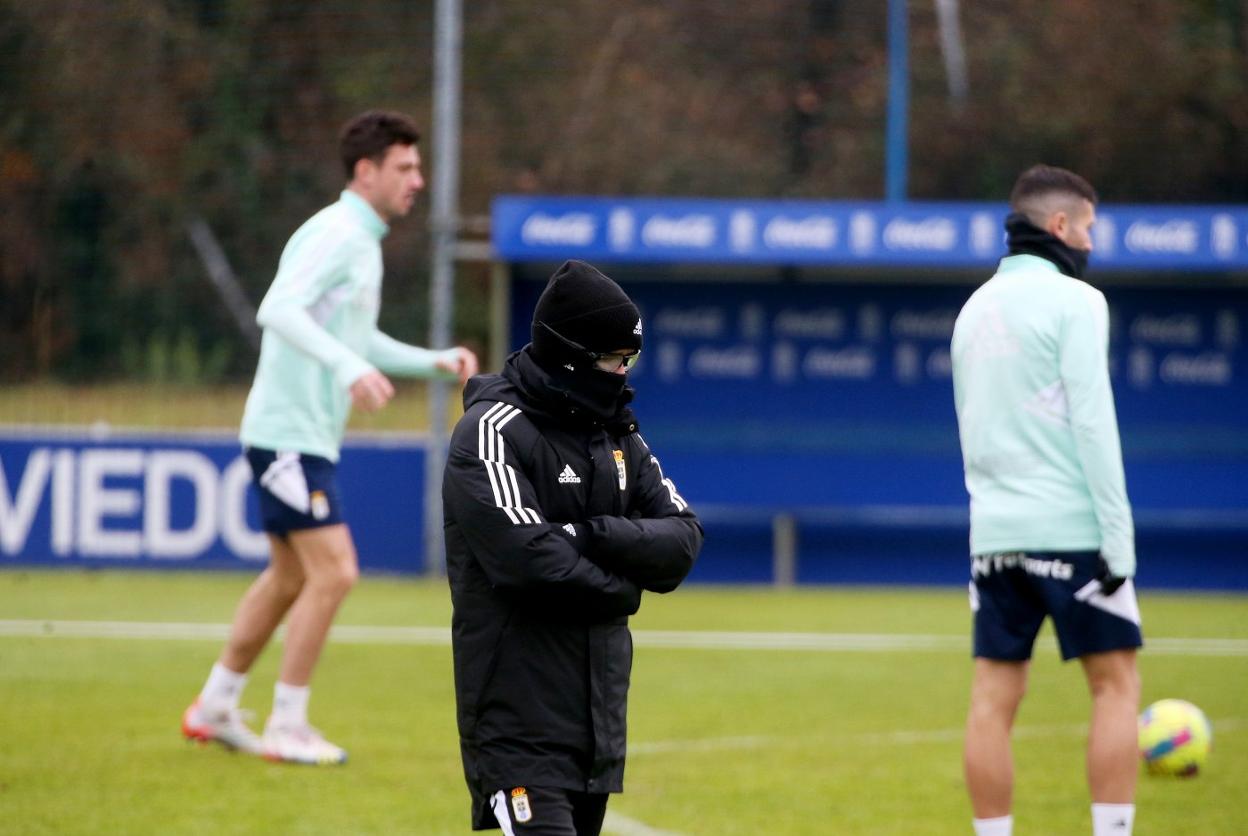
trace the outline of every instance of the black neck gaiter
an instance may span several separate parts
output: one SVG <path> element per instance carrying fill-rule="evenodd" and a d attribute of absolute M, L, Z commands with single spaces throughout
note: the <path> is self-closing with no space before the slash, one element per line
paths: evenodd
<path fill-rule="evenodd" d="M 529 346 L 510 356 L 502 374 L 519 387 L 526 397 L 549 414 L 567 424 L 585 426 L 603 426 L 615 434 L 636 431 L 636 419 L 628 405 L 633 400 L 634 390 L 628 386 L 626 376 L 587 368 L 569 370 L 562 367 L 550 368 L 538 362 L 531 352 Z"/>
<path fill-rule="evenodd" d="M 1032 224 L 1023 213 L 1011 213 L 1005 220 L 1008 248 L 1010 255 L 1025 254 L 1034 255 L 1054 263 L 1062 273 L 1073 278 L 1082 279 L 1088 263 L 1089 251 L 1074 249 L 1053 235 Z"/>

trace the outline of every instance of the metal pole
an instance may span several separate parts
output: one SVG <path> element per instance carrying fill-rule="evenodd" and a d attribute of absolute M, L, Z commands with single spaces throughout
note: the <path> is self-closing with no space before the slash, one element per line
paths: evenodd
<path fill-rule="evenodd" d="M 969 88 L 964 49 L 959 20 L 959 0 L 936 0 L 936 6 L 940 35 L 941 46 L 946 68 L 950 98 L 956 111 L 960 112 L 965 104 Z"/>
<path fill-rule="evenodd" d="M 430 223 L 432 247 L 430 300 L 430 347 L 436 349 L 449 348 L 453 306 L 454 262 L 457 227 L 459 176 L 462 19 L 461 0 L 437 0 L 435 7 L 433 146 Z M 446 459 L 449 387 L 446 381 L 434 380 L 429 384 L 429 413 L 430 429 L 425 472 L 424 569 L 429 574 L 441 574 L 445 568 L 441 489 L 442 475 Z"/>
<path fill-rule="evenodd" d="M 888 0 L 888 33 L 889 79 L 886 140 L 886 199 L 891 202 L 905 201 L 907 193 L 908 154 L 908 110 L 909 88 L 908 53 L 908 17 L 907 0 Z"/>
<path fill-rule="evenodd" d="M 186 226 L 193 245 L 202 262 L 215 289 L 234 318 L 242 334 L 255 351 L 259 351 L 261 344 L 261 332 L 255 320 L 256 310 L 242 288 L 220 244 L 211 228 L 202 216 L 194 215 Z"/>
<path fill-rule="evenodd" d="M 512 338 L 510 323 L 511 299 L 511 283 L 508 265 L 501 261 L 493 261 L 490 272 L 490 330 L 489 369 L 501 369 L 511 350 Z"/>
<path fill-rule="evenodd" d="M 773 582 L 776 587 L 789 588 L 795 586 L 797 575 L 797 560 L 798 538 L 796 520 L 792 514 L 782 513 L 774 515 L 772 523 L 773 545 Z"/>

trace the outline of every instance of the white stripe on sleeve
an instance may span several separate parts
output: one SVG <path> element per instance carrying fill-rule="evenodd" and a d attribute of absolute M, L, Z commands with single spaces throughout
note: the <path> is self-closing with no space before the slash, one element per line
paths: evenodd
<path fill-rule="evenodd" d="M 499 478 L 493 467 L 495 433 L 491 423 L 494 415 L 505 406 L 500 402 L 491 407 L 482 417 L 479 421 L 478 429 L 479 449 L 479 458 L 484 462 L 486 471 L 489 478 L 496 506 L 503 509 L 514 525 L 521 522 L 510 508 L 510 498 L 505 502 L 500 490 Z"/>
<path fill-rule="evenodd" d="M 679 495 L 674 484 L 671 479 L 665 477 L 657 457 L 651 455 L 651 461 L 659 472 L 661 483 L 667 490 L 671 501 L 678 511 L 683 511 L 688 507 L 688 503 Z"/>
<path fill-rule="evenodd" d="M 518 408 L 500 402 L 491 407 L 478 421 L 478 453 L 487 471 L 496 505 L 505 512 L 513 524 L 541 524 L 542 518 L 534 509 L 521 506 L 521 494 L 514 469 L 505 462 L 505 442 L 502 435 L 502 428 L 521 413 Z"/>

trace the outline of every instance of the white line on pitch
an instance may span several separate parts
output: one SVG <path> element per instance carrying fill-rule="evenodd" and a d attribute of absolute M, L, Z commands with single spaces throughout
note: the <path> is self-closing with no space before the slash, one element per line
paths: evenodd
<path fill-rule="evenodd" d="M 681 631 L 633 630 L 636 646 L 671 649 L 820 651 L 825 652 L 915 651 L 919 650 L 969 653 L 969 637 L 943 634 Z M 73 638 L 161 639 L 176 640 L 224 640 L 229 625 L 212 623 L 51 620 L 0 620 L 0 636 L 33 636 Z M 332 628 L 333 641 L 352 644 L 450 645 L 450 631 L 446 627 L 338 625 Z M 1145 653 L 1161 655 L 1248 657 L 1248 639 L 1228 638 L 1163 638 L 1146 638 Z"/>
<path fill-rule="evenodd" d="M 791 744 L 806 745 L 812 741 L 811 737 L 764 736 L 760 735 L 629 743 L 627 749 L 629 755 L 643 756 L 658 754 L 685 753 L 757 749 Z M 964 735 L 964 727 L 926 730 L 903 730 L 836 735 L 838 743 L 870 746 L 891 745 L 907 745 L 960 742 Z M 1086 723 L 1015 726 L 1013 733 L 1014 739 L 1085 736 L 1088 728 Z M 1236 717 L 1211 721 L 1215 734 L 1237 731 L 1245 727 L 1245 719 Z"/>
<path fill-rule="evenodd" d="M 621 836 L 682 836 L 677 832 L 656 829 L 611 810 L 608 810 L 604 821 L 603 828 L 605 832 L 617 834 Z"/>

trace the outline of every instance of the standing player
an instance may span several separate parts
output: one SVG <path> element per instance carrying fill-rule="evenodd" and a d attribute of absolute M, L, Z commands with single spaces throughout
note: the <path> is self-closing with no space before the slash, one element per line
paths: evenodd
<path fill-rule="evenodd" d="M 965 744 L 965 770 L 978 836 L 1011 836 L 1013 776 L 1010 731 L 1024 693 L 1034 639 L 1046 615 L 1053 619 L 1063 659 L 1080 658 L 1093 699 L 1086 761 L 1095 836 L 1131 834 L 1138 760 L 1136 720 L 1140 689 L 1135 652 L 1142 642 L 1133 578 L 1136 565 L 1132 516 L 1127 499 L 1117 424 L 1108 370 L 1108 311 L 1104 295 L 1081 280 L 1090 251 L 1097 196 L 1086 180 L 1064 169 L 1038 165 L 1021 174 L 1010 196 L 1012 214 L 1006 219 L 1009 253 L 994 276 L 971 296 L 956 320 L 952 341 L 954 395 L 971 509 L 971 606 L 974 613 L 974 672 Z"/>
<path fill-rule="evenodd" d="M 643 590 L 667 593 L 689 573 L 703 540 L 699 523 L 638 433 L 626 377 L 643 344 L 639 310 L 616 283 L 585 262 L 569 261 L 556 271 L 537 303 L 530 344 L 509 357 L 501 374 L 476 377 L 465 390 L 465 413 L 454 431 L 443 484 L 447 567 L 453 602 L 452 639 L 461 754 L 472 803 L 472 828 L 548 836 L 596 836 L 601 830 L 609 793 L 622 791 L 632 641 L 627 622 L 640 605 Z"/>
<path fill-rule="evenodd" d="M 310 726 L 307 717 L 310 680 L 335 613 L 358 577 L 357 554 L 344 518 L 334 471 L 351 405 L 370 412 L 382 408 L 395 392 L 386 375 L 458 377 L 461 383 L 477 372 L 476 355 L 461 347 L 434 352 L 399 342 L 377 330 L 382 278 L 382 240 L 391 222 L 408 214 L 423 183 L 417 146 L 420 135 L 408 116 L 372 110 L 349 121 L 340 136 L 340 152 L 348 182 L 338 201 L 317 213 L 296 231 L 283 252 L 275 278 L 258 311 L 257 320 L 264 330 L 258 369 L 245 408 L 240 436 L 259 491 L 262 521 L 270 544 L 270 562 L 239 602 L 228 641 L 197 699 L 185 712 L 182 725 L 184 736 L 283 761 L 312 764 L 343 763 L 347 754 Z M 288 611 L 289 621 L 272 710 L 261 739 L 242 721 L 238 702 L 249 670 Z"/>

